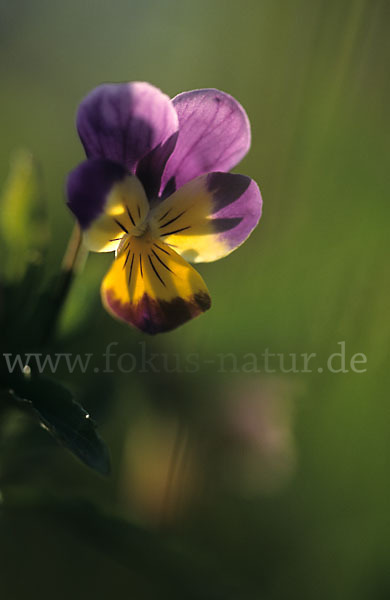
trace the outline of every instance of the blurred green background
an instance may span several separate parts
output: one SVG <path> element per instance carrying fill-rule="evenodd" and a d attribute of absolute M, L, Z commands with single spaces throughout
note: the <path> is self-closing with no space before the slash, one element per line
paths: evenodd
<path fill-rule="evenodd" d="M 69 299 L 57 351 L 103 353 L 108 343 L 118 341 L 117 352 L 159 351 L 183 357 L 194 351 L 211 360 L 219 353 L 293 353 L 317 353 L 319 366 L 344 342 L 348 361 L 357 352 L 367 355 L 366 373 L 305 373 L 289 374 L 219 373 L 209 364 L 196 373 L 116 374 L 60 374 L 80 401 L 85 401 L 112 453 L 113 474 L 107 480 L 95 475 L 38 429 L 18 422 L 11 440 L 3 444 L 13 466 L 5 479 L 12 502 L 0 509 L 0 597 L 5 599 L 40 598 L 191 598 L 382 600 L 390 597 L 390 549 L 389 271 L 388 267 L 389 193 L 390 5 L 386 0 L 323 0 L 103 1 L 0 0 L 0 183 L 6 180 L 13 151 L 21 146 L 31 150 L 41 167 L 52 232 L 47 274 L 57 270 L 74 222 L 64 203 L 64 181 L 68 172 L 84 157 L 73 123 L 80 98 L 102 81 L 149 80 L 170 95 L 200 87 L 217 87 L 235 96 L 247 110 L 252 126 L 252 149 L 236 170 L 256 179 L 265 199 L 262 221 L 246 244 L 225 260 L 199 267 L 213 297 L 213 308 L 207 314 L 172 333 L 150 340 L 110 319 L 99 304 L 99 283 L 111 260 L 108 256 L 90 255 Z M 174 476 L 167 508 L 166 486 L 177 421 L 185 422 L 181 448 L 188 448 Z"/>

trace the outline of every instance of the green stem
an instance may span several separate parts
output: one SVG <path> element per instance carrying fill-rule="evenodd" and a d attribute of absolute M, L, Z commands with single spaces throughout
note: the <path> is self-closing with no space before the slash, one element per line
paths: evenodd
<path fill-rule="evenodd" d="M 80 270 L 86 259 L 88 252 L 82 243 L 82 233 L 77 223 L 73 229 L 63 258 L 60 275 L 53 293 L 52 302 L 53 310 L 50 317 L 47 321 L 46 327 L 42 337 L 43 343 L 48 343 L 56 329 L 57 324 L 73 283 L 76 273 Z"/>

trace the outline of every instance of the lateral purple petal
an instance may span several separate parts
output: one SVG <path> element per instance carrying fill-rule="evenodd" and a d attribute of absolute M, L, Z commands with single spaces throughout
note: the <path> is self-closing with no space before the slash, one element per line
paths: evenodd
<path fill-rule="evenodd" d="M 88 158 L 105 158 L 119 163 L 128 169 L 130 173 L 135 174 L 138 162 L 154 149 L 159 146 L 163 146 L 178 130 L 178 116 L 168 96 L 164 94 L 157 88 L 147 83 L 141 82 L 118 84 L 104 84 L 96 88 L 84 98 L 79 107 L 77 118 L 77 128 Z"/>
<path fill-rule="evenodd" d="M 87 229 L 93 221 L 103 214 L 107 197 L 115 183 L 117 183 L 125 178 L 127 173 L 125 168 L 118 164 L 104 159 L 92 159 L 83 162 L 74 169 L 69 175 L 67 181 L 67 188 L 68 206 L 77 218 L 82 229 Z"/>
<path fill-rule="evenodd" d="M 250 146 L 251 137 L 249 120 L 245 111 L 239 102 L 229 95 L 216 89 L 201 89 L 179 94 L 171 101 L 177 112 L 179 123 L 179 132 L 177 144 L 168 162 L 163 175 L 162 184 L 162 190 L 167 188 L 170 193 L 195 177 L 213 171 L 228 171 L 238 164 L 248 151 Z"/>
<path fill-rule="evenodd" d="M 171 247 L 187 261 L 194 263 L 215 261 L 227 255 L 241 244 L 249 235 L 257 224 L 261 215 L 262 201 L 257 184 L 251 179 L 243 175 L 218 172 L 201 175 L 187 183 L 153 209 L 154 229 L 158 237 Z"/>

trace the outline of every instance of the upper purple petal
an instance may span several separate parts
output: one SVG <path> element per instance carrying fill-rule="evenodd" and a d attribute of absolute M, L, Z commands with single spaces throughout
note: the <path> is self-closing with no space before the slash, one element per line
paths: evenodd
<path fill-rule="evenodd" d="M 118 84 L 104 84 L 96 88 L 86 96 L 79 106 L 77 117 L 77 128 L 88 158 L 105 158 L 123 165 L 134 175 L 138 162 L 154 149 L 158 147 L 165 148 L 167 141 L 175 135 L 178 129 L 178 116 L 168 96 L 155 87 L 147 83 L 139 82 Z M 157 161 L 158 168 L 162 169 L 167 158 L 164 152 L 164 160 Z"/>
<path fill-rule="evenodd" d="M 202 89 L 182 93 L 175 97 L 172 102 L 177 112 L 179 123 L 179 134 L 175 148 L 169 159 L 162 178 L 162 190 L 170 193 L 195 177 L 213 171 L 228 171 L 238 164 L 250 148 L 251 137 L 249 120 L 244 109 L 232 96 L 215 89 Z"/>

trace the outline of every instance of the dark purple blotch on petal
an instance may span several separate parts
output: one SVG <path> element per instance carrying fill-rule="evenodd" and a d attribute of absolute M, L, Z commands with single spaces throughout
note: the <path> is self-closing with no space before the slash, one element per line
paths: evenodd
<path fill-rule="evenodd" d="M 162 174 L 168 159 L 172 153 L 177 141 L 178 131 L 170 136 L 166 142 L 160 144 L 144 157 L 137 166 L 136 175 L 142 183 L 149 200 L 157 198 L 159 193 Z"/>
<path fill-rule="evenodd" d="M 262 202 L 260 191 L 256 183 L 250 178 L 243 175 L 217 172 L 207 175 L 207 187 L 213 198 L 213 208 L 212 212 L 213 226 L 216 232 L 221 233 L 221 237 L 231 249 L 237 247 L 246 239 L 257 224 L 261 216 Z"/>
<path fill-rule="evenodd" d="M 108 294 L 105 299 L 109 307 L 119 318 L 136 327 L 144 332 L 152 335 L 167 332 L 176 328 L 209 309 L 211 305 L 211 300 L 207 293 L 202 292 L 194 295 L 188 300 L 178 297 L 168 301 L 152 299 L 146 292 L 137 304 L 122 303 L 116 299 L 113 295 Z"/>
<path fill-rule="evenodd" d="M 252 180 L 248 176 L 227 173 L 215 172 L 209 174 L 207 177 L 207 187 L 213 197 L 213 213 L 215 213 L 221 209 L 233 203 L 241 197 L 248 188 Z"/>
<path fill-rule="evenodd" d="M 238 226 L 242 219 L 240 216 L 235 218 L 217 218 L 213 219 L 213 228 L 216 233 L 222 233 L 230 230 Z"/>
<path fill-rule="evenodd" d="M 77 218 L 82 229 L 87 229 L 93 221 L 103 213 L 107 197 L 114 185 L 125 178 L 127 173 L 126 169 L 117 163 L 102 159 L 92 159 L 84 162 L 77 166 L 68 176 L 67 184 L 68 206 Z"/>
<path fill-rule="evenodd" d="M 177 189 L 176 184 L 176 180 L 174 176 L 172 176 L 167 182 L 161 194 L 161 200 L 162 200 L 168 197 L 173 194 L 176 190 Z"/>

